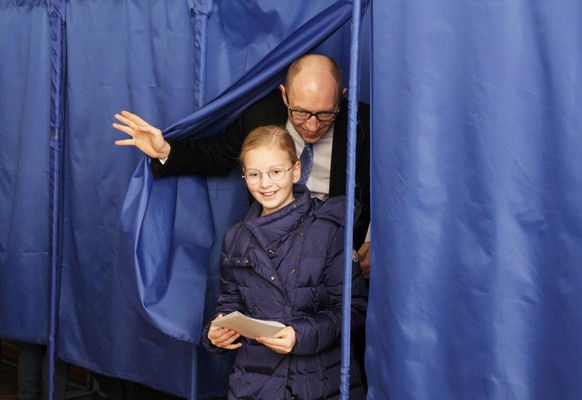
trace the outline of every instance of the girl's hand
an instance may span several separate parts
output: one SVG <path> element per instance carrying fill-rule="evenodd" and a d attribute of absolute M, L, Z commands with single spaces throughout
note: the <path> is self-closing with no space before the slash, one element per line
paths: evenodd
<path fill-rule="evenodd" d="M 207 337 L 214 346 L 225 349 L 229 350 L 233 350 L 241 347 L 243 343 L 232 343 L 240 337 L 240 335 L 238 332 L 211 324 Z M 224 316 L 220 313 L 214 321 L 216 321 Z"/>
<path fill-rule="evenodd" d="M 294 347 L 296 343 L 296 333 L 292 326 L 287 326 L 280 330 L 275 336 L 271 337 L 257 337 L 256 340 L 260 343 L 266 346 L 275 352 L 281 354 L 287 354 L 291 352 Z"/>

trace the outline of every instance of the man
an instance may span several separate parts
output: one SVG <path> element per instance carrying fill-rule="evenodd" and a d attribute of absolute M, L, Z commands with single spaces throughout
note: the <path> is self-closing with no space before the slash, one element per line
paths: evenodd
<path fill-rule="evenodd" d="M 314 196 L 324 199 L 331 196 L 345 194 L 347 138 L 347 100 L 342 97 L 346 91 L 343 87 L 341 70 L 335 61 L 325 56 L 312 54 L 299 57 L 289 68 L 285 84 L 251 106 L 230 126 L 221 134 L 214 138 L 201 140 L 170 143 L 164 139 L 160 130 L 152 126 L 138 116 L 124 111 L 114 117 L 123 124 L 114 123 L 113 127 L 130 135 L 131 139 L 117 140 L 115 144 L 121 146 L 133 145 L 152 158 L 151 168 L 155 177 L 185 174 L 216 175 L 226 173 L 238 164 L 238 158 L 243 140 L 251 130 L 262 125 L 284 125 L 294 138 L 298 155 L 311 146 L 312 156 L 312 167 L 306 184 Z M 356 199 L 360 204 L 362 212 L 354 227 L 354 244 L 357 248 L 364 277 L 369 278 L 369 242 L 364 243 L 369 222 L 369 106 L 360 103 L 356 150 Z"/>

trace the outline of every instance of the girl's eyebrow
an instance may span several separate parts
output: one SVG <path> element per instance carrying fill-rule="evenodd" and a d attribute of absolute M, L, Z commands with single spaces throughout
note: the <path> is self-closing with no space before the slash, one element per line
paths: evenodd
<path fill-rule="evenodd" d="M 270 166 L 269 169 L 271 169 L 279 167 L 285 167 L 284 163 L 280 163 L 282 164 L 275 164 Z M 257 168 L 249 167 L 245 167 L 244 166 L 245 170 L 258 170 Z"/>

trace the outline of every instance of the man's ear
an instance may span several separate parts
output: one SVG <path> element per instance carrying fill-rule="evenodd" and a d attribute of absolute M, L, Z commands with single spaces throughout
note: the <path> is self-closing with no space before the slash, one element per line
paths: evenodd
<path fill-rule="evenodd" d="M 289 106 L 287 103 L 286 89 L 284 85 L 282 84 L 280 84 L 279 88 L 281 92 L 283 102 L 288 108 Z"/>

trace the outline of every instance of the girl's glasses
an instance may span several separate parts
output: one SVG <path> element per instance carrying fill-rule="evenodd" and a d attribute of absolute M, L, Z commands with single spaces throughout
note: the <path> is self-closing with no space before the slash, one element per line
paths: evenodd
<path fill-rule="evenodd" d="M 246 170 L 242 176 L 246 181 L 247 183 L 252 184 L 256 184 L 260 182 L 263 177 L 263 174 L 267 174 L 272 181 L 281 181 L 285 176 L 288 171 L 294 167 L 292 166 L 287 169 L 283 167 L 276 167 L 270 170 L 265 172 L 261 172 L 256 170 Z"/>

